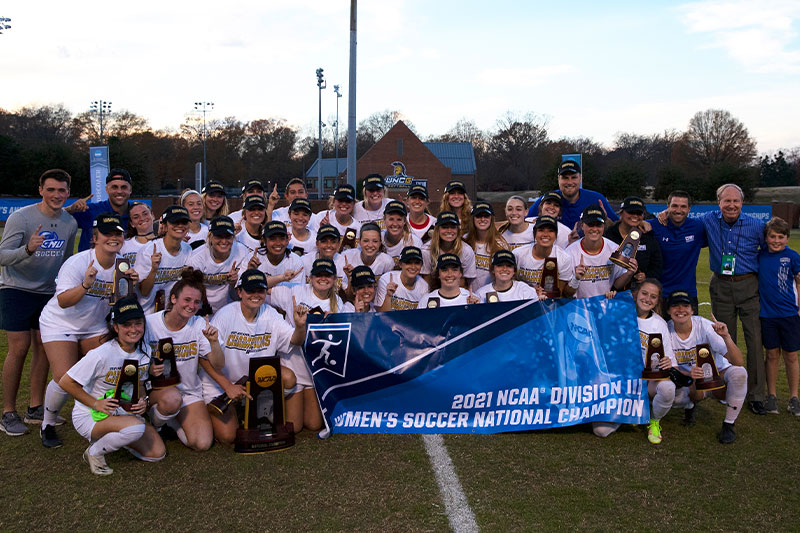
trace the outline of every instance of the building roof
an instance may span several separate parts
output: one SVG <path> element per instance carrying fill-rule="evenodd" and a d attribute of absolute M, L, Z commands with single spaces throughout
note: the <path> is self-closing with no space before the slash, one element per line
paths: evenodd
<path fill-rule="evenodd" d="M 473 175 L 476 171 L 476 164 L 472 144 L 468 142 L 424 142 L 423 144 L 446 166 L 451 169 L 453 175 Z"/>
<path fill-rule="evenodd" d="M 337 176 L 336 170 L 337 166 L 336 162 L 337 158 L 322 158 L 322 164 L 323 178 L 329 177 L 328 178 Z M 317 158 L 305 173 L 305 177 L 310 178 L 318 177 L 317 165 L 319 160 Z M 338 158 L 338 167 L 339 175 L 347 171 L 347 157 L 342 158 Z"/>

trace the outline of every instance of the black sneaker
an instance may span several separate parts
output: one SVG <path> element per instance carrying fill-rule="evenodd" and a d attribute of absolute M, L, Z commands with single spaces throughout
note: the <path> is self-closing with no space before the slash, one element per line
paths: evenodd
<path fill-rule="evenodd" d="M 759 415 L 766 415 L 767 412 L 762 401 L 753 400 L 749 402 L 750 409 L 754 414 Z"/>
<path fill-rule="evenodd" d="M 63 444 L 56 431 L 54 426 L 50 425 L 43 425 L 40 431 L 40 434 L 43 446 L 50 448 L 60 448 Z"/>
<path fill-rule="evenodd" d="M 696 423 L 696 419 L 695 406 L 691 406 L 693 407 L 684 409 L 684 419 L 682 423 L 684 427 L 694 427 Z"/>
<path fill-rule="evenodd" d="M 736 436 L 734 428 L 734 424 L 723 422 L 721 431 L 718 435 L 719 442 L 723 444 L 731 444 L 736 440 Z"/>
<path fill-rule="evenodd" d="M 764 404 L 764 409 L 767 414 L 779 414 L 778 403 L 777 397 L 774 395 L 768 395 Z"/>

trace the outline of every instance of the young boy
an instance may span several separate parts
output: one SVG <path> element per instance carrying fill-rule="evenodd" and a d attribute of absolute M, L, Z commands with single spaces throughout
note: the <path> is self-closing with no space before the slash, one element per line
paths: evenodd
<path fill-rule="evenodd" d="M 773 217 L 765 226 L 764 230 L 767 247 L 761 250 L 758 269 L 760 302 L 760 312 L 763 344 L 766 349 L 766 371 L 768 394 L 766 402 L 766 413 L 778 414 L 776 387 L 780 354 L 782 349 L 790 395 L 788 411 L 795 416 L 800 416 L 800 402 L 798 398 L 798 368 L 797 351 L 800 347 L 800 322 L 797 287 L 800 283 L 800 254 L 787 247 L 790 230 L 789 224 L 781 218 Z"/>

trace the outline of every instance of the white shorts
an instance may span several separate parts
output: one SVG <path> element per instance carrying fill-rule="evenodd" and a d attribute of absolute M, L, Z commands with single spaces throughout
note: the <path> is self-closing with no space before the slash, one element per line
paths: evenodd
<path fill-rule="evenodd" d="M 207 403 L 204 398 L 202 387 L 186 391 L 181 391 L 182 400 L 181 409 L 191 404 L 199 402 L 203 402 Z"/>
<path fill-rule="evenodd" d="M 294 372 L 297 381 L 297 385 L 293 390 L 295 391 L 307 388 L 313 388 L 313 380 L 304 356 L 300 347 L 293 346 L 288 354 L 281 354 L 281 364 Z"/>
<path fill-rule="evenodd" d="M 73 408 L 72 415 L 72 420 L 74 428 L 79 434 L 90 442 L 94 442 L 91 436 L 93 429 L 98 422 L 93 419 L 89 410 L 85 409 L 77 409 Z M 124 411 L 122 408 L 118 408 L 115 413 L 115 415 L 124 416 L 134 416 L 143 423 L 145 423 L 145 419 L 138 415 L 133 415 Z"/>
<path fill-rule="evenodd" d="M 40 330 L 41 338 L 43 343 L 61 341 L 74 342 L 76 343 L 80 340 L 96 337 L 107 333 L 107 330 L 97 332 L 85 333 L 65 333 L 53 328 L 43 328 Z"/>

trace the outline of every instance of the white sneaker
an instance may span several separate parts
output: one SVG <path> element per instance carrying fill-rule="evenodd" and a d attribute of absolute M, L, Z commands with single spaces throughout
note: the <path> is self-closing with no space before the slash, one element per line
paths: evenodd
<path fill-rule="evenodd" d="M 83 458 L 89 465 L 92 473 L 98 475 L 111 475 L 114 471 L 107 464 L 103 455 L 97 456 L 89 454 L 89 448 L 87 448 L 83 454 Z"/>

